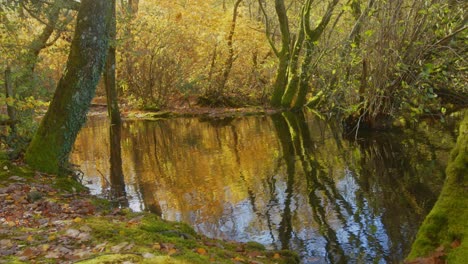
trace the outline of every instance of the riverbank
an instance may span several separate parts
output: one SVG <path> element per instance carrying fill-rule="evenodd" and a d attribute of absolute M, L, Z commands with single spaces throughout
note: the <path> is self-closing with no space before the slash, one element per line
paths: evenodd
<path fill-rule="evenodd" d="M 210 239 L 199 234 L 186 224 L 166 221 L 151 213 L 134 213 L 127 209 L 113 207 L 109 201 L 89 195 L 85 187 L 70 177 L 59 177 L 32 171 L 22 163 L 8 161 L 3 154 L 0 159 L 0 263 L 50 263 L 54 262 L 67 263 L 230 263 L 299 263 L 297 255 L 289 251 L 269 251 L 257 243 L 239 243 Z"/>
<path fill-rule="evenodd" d="M 187 106 L 189 105 L 183 105 L 168 107 L 161 109 L 143 109 L 139 110 L 124 103 L 120 105 L 121 117 L 125 119 L 137 119 L 154 120 L 178 117 L 199 117 L 222 118 L 228 118 L 257 115 L 270 115 L 284 111 L 281 109 L 258 105 L 254 106 L 234 107 L 211 107 L 195 105 Z M 97 97 L 93 101 L 88 115 L 102 115 L 107 114 L 107 106 L 105 98 Z"/>

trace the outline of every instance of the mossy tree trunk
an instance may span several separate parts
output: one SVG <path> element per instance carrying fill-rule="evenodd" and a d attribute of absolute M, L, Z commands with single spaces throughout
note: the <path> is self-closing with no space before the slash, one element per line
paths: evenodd
<path fill-rule="evenodd" d="M 329 23 L 334 10 L 340 0 L 334 0 L 329 3 L 325 12 L 316 28 L 312 29 L 310 25 L 311 15 L 311 9 L 313 0 L 306 0 L 302 5 L 300 24 L 298 28 L 297 37 L 292 42 L 289 26 L 287 11 L 284 0 L 275 0 L 275 8 L 281 33 L 281 49 L 277 50 L 270 34 L 268 18 L 264 7 L 262 1 L 259 1 L 259 5 L 266 19 L 266 27 L 268 40 L 279 61 L 276 77 L 270 102 L 272 106 L 277 107 L 281 106 L 285 108 L 300 108 L 305 105 L 306 97 L 308 90 L 311 68 L 310 66 L 314 55 L 314 48 L 317 42 Z"/>
<path fill-rule="evenodd" d="M 460 125 L 459 134 L 456 145 L 452 151 L 449 163 L 446 169 L 446 179 L 441 193 L 436 203 L 422 224 L 419 230 L 415 241 L 412 246 L 408 259 L 414 259 L 418 257 L 428 257 L 432 258 L 433 253 L 437 251 L 437 248 L 443 248 L 444 252 L 448 254 L 447 263 L 466 263 L 468 253 L 468 245 L 467 241 L 468 233 L 468 209 L 467 211 L 468 200 L 468 112 L 464 112 L 464 119 Z"/>
<path fill-rule="evenodd" d="M 279 51 L 276 47 L 273 40 L 272 33 L 270 28 L 269 19 L 263 1 L 259 0 L 258 1 L 259 6 L 266 20 L 265 27 L 266 25 L 266 35 L 269 43 L 274 52 L 278 59 L 279 63 L 277 71 L 276 76 L 275 82 L 273 86 L 273 92 L 270 101 L 270 105 L 277 107 L 281 106 L 281 100 L 287 85 L 288 79 L 288 65 L 290 57 L 290 45 L 291 39 L 289 26 L 289 22 L 285 5 L 284 0 L 275 0 L 275 9 L 278 19 L 280 29 L 281 33 L 281 48 Z"/>
<path fill-rule="evenodd" d="M 310 11 L 310 1 L 307 1 L 302 8 L 300 26 L 297 38 L 295 39 L 290 60 L 287 67 L 288 75 L 288 79 L 283 95 L 282 93 L 281 104 L 286 107 L 290 106 L 293 99 L 297 91 L 297 86 L 299 82 L 301 73 L 299 71 L 299 61 L 305 38 L 304 19 L 309 19 L 305 13 Z"/>
<path fill-rule="evenodd" d="M 316 44 L 316 43 L 324 32 L 331 19 L 334 10 L 339 1 L 340 0 L 333 0 L 328 4 L 327 9 L 320 22 L 314 29 L 311 28 L 310 21 L 312 0 L 308 0 L 304 2 L 304 7 L 302 11 L 301 26 L 299 30 L 305 32 L 305 41 L 300 45 L 304 45 L 303 49 L 305 50 L 303 55 L 302 62 L 298 64 L 289 63 L 289 67 L 296 67 L 295 71 L 297 76 L 296 78 L 290 78 L 287 88 L 282 99 L 282 106 L 292 109 L 297 109 L 301 108 L 305 105 L 307 93 L 309 89 L 309 82 L 313 68 L 312 61 Z"/>
<path fill-rule="evenodd" d="M 50 106 L 26 152 L 25 159 L 27 163 L 36 169 L 50 173 L 64 173 L 67 166 L 69 154 L 79 131 L 86 121 L 86 115 L 105 64 L 109 43 L 108 37 L 109 25 L 108 15 L 110 14 L 112 3 L 107 0 L 82 0 L 77 19 L 77 23 L 65 72 L 59 82 Z"/>

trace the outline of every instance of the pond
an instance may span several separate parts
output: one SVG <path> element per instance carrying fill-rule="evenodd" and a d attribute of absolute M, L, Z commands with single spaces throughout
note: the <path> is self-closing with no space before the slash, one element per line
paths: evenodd
<path fill-rule="evenodd" d="M 246 242 L 255 241 L 275 249 L 290 249 L 299 252 L 303 263 L 400 263 L 408 252 L 420 224 L 436 200 L 444 182 L 444 170 L 450 148 L 454 142 L 453 134 L 422 125 L 417 130 L 389 133 L 377 133 L 346 139 L 337 124 L 325 121 L 310 113 L 283 113 L 270 116 L 256 116 L 236 118 L 180 118 L 152 121 L 125 121 L 121 130 L 117 127 L 110 129 L 106 117 L 90 117 L 86 127 L 80 132 L 71 157 L 72 162 L 79 165 L 85 176 L 84 180 L 93 194 L 118 196 L 120 203 L 136 211 L 149 210 L 168 220 L 186 222 L 208 237 Z"/>

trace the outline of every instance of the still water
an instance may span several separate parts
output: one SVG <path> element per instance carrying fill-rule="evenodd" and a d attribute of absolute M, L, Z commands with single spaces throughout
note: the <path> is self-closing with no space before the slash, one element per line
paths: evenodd
<path fill-rule="evenodd" d="M 128 195 L 119 201 L 136 211 L 149 210 L 159 214 L 167 220 L 188 222 L 199 232 L 211 237 L 239 241 L 255 241 L 276 249 L 291 249 L 299 252 L 303 263 L 399 263 L 408 252 L 418 227 L 436 200 L 443 183 L 445 166 L 454 137 L 449 133 L 424 127 L 408 132 L 370 134 L 362 138 L 344 139 L 338 126 L 308 113 L 300 114 L 283 113 L 278 115 L 220 119 L 200 118 L 182 118 L 153 121 L 125 121 L 120 132 L 118 128 L 110 129 L 105 117 L 92 117 L 78 137 L 71 159 L 73 163 L 80 165 L 90 188 L 94 194 L 119 196 Z"/>

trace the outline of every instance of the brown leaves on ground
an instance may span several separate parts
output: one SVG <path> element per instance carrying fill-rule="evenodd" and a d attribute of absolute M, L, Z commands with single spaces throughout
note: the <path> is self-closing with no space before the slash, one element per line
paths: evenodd
<path fill-rule="evenodd" d="M 426 257 L 421 257 L 410 261 L 406 261 L 405 264 L 445 264 L 447 263 L 445 259 L 446 257 L 446 251 L 444 246 L 440 246 L 433 252 L 428 256 Z M 459 239 L 455 239 L 449 246 L 453 249 L 458 247 L 461 245 L 461 241 Z"/>
<path fill-rule="evenodd" d="M 20 177 L 14 176 L 5 181 L 0 181 L 0 263 L 8 263 L 10 257 L 29 263 L 42 263 L 46 262 L 71 263 L 105 253 L 117 253 L 130 252 L 144 248 L 148 251 L 140 255 L 147 260 L 159 255 L 178 256 L 189 250 L 204 257 L 215 263 L 221 259 L 230 260 L 234 263 L 260 264 L 265 263 L 275 263 L 286 258 L 278 253 L 253 250 L 249 250 L 245 244 L 229 242 L 202 237 L 198 238 L 188 235 L 180 236 L 184 239 L 189 239 L 196 243 L 194 247 L 190 248 L 165 241 L 151 241 L 146 245 L 136 245 L 132 242 L 123 242 L 115 244 L 104 239 L 93 239 L 94 230 L 91 223 L 86 224 L 89 216 L 101 216 L 109 222 L 131 229 L 141 225 L 144 219 L 144 214 L 131 218 L 120 209 L 116 208 L 113 212 L 105 213 L 98 210 L 91 202 L 94 198 L 86 193 L 60 193 L 48 184 L 50 178 L 38 176 L 33 180 L 26 181 Z M 169 230 L 164 232 L 171 234 L 174 232 Z M 173 240 L 173 235 L 167 236 Z"/>
<path fill-rule="evenodd" d="M 38 182 L 26 183 L 23 178 L 16 176 L 11 176 L 8 183 L 3 183 L 5 187 L 0 187 L 0 237 L 5 238 L 0 240 L 0 264 L 6 256 L 17 256 L 21 261 L 33 262 L 38 258 L 55 259 L 65 262 L 70 262 L 87 257 L 99 250 L 99 248 L 86 244 L 91 240 L 90 229 L 84 226 L 77 230 L 69 227 L 73 224 L 79 222 L 84 216 L 95 214 L 95 209 L 85 193 L 78 196 L 72 194 L 58 195 L 55 189 L 49 185 L 44 183 L 47 179 Z"/>

